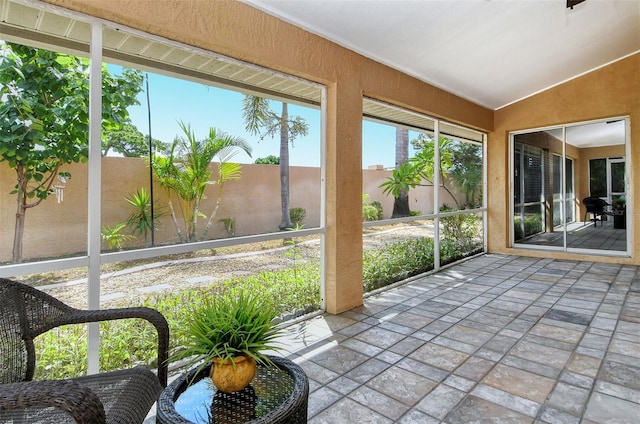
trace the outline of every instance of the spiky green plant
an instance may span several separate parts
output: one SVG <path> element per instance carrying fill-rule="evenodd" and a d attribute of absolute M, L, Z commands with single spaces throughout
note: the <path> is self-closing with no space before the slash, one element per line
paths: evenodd
<path fill-rule="evenodd" d="M 280 331 L 274 320 L 279 313 L 272 303 L 258 294 L 236 290 L 232 290 L 220 296 L 203 299 L 203 302 L 195 307 L 191 314 L 191 320 L 184 328 L 182 336 L 187 340 L 187 345 L 177 351 L 172 360 L 189 358 L 191 365 L 200 361 L 205 361 L 200 365 L 201 369 L 217 357 L 222 361 L 229 360 L 235 366 L 234 358 L 243 355 L 253 358 L 256 362 L 265 365 L 270 365 L 271 361 L 263 352 L 269 350 L 274 351 L 279 349 L 273 344 Z"/>

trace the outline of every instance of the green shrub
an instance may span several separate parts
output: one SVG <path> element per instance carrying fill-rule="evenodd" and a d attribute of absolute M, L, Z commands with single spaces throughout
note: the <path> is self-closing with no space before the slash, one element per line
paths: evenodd
<path fill-rule="evenodd" d="M 373 202 L 369 202 L 369 195 L 365 194 L 362 194 L 362 215 L 364 221 L 371 221 L 380 220 L 382 217 L 382 206 L 379 202 L 375 201 Z"/>
<path fill-rule="evenodd" d="M 225 217 L 227 218 L 222 218 L 217 221 L 223 224 L 228 237 L 234 237 L 235 235 L 235 227 L 236 223 L 235 218 L 231 217 Z"/>
<path fill-rule="evenodd" d="M 188 343 L 176 329 L 185 327 L 193 315 L 194 307 L 206 299 L 224 294 L 232 290 L 239 290 L 249 293 L 262 292 L 279 311 L 279 320 L 287 320 L 320 308 L 320 264 L 318 260 L 307 262 L 299 261 L 291 268 L 229 279 L 215 284 L 207 288 L 182 290 L 174 293 L 168 292 L 155 293 L 146 298 L 142 305 L 159 310 L 168 321 L 171 335 L 170 346 L 172 351 Z M 433 269 L 433 239 L 424 237 L 389 244 L 382 249 L 365 251 L 363 258 L 363 284 L 366 292 Z M 101 323 L 100 369 L 104 371 L 119 369 L 141 364 L 156 366 L 156 336 L 154 327 L 143 320 L 120 320 Z M 78 376 L 86 373 L 86 343 L 78 343 L 79 340 L 86 340 L 86 326 L 76 325 L 52 330 L 35 339 L 38 357 L 36 379 L 53 379 Z M 441 244 L 441 258 L 444 264 L 466 256 L 471 252 L 462 252 L 456 240 L 443 240 Z"/>
<path fill-rule="evenodd" d="M 101 230 L 101 236 L 103 240 L 107 242 L 108 249 L 112 250 L 114 249 L 118 250 L 121 249 L 126 241 L 134 238 L 133 236 L 120 233 L 126 227 L 127 223 L 118 223 L 113 226 L 103 226 Z"/>
<path fill-rule="evenodd" d="M 257 164 L 278 165 L 279 163 L 279 157 L 274 155 L 269 155 L 263 158 L 257 158 L 254 163 Z"/>
<path fill-rule="evenodd" d="M 369 291 L 386 286 L 395 282 L 427 271 L 433 269 L 433 240 L 430 238 L 419 238 L 417 239 L 411 239 L 391 244 L 382 249 L 365 251 L 363 258 L 363 283 L 365 291 Z"/>
<path fill-rule="evenodd" d="M 383 207 L 380 201 L 374 201 L 372 202 L 371 201 L 371 206 L 372 206 L 376 209 L 377 213 L 377 220 L 379 220 L 383 218 Z"/>
<path fill-rule="evenodd" d="M 290 217 L 291 221 L 295 228 L 296 227 L 301 227 L 303 226 L 303 222 L 306 216 L 306 210 L 300 207 L 290 208 Z"/>
<path fill-rule="evenodd" d="M 273 303 L 280 313 L 280 320 L 289 319 L 320 308 L 320 267 L 318 262 L 297 265 L 296 270 L 290 269 L 264 272 L 253 276 L 239 277 L 227 280 L 205 289 L 190 289 L 172 293 L 168 292 L 151 294 L 142 305 L 156 309 L 164 315 L 169 324 L 171 337 L 170 346 L 172 350 L 179 346 L 184 346 L 186 342 L 177 329 L 182 328 L 189 322 L 194 310 L 194 305 L 200 304 L 204 299 L 223 294 L 231 290 L 241 290 L 248 293 L 263 292 Z M 139 364 L 148 364 L 154 366 L 157 358 L 157 339 L 154 327 L 145 321 L 128 319 L 101 323 L 100 369 L 103 371 L 120 369 Z M 36 375 L 36 379 L 55 379 L 79 376 L 86 374 L 86 342 L 77 343 L 86 339 L 86 327 L 82 325 L 73 325 L 49 331 L 36 339 L 36 351 L 38 355 Z"/>
<path fill-rule="evenodd" d="M 460 252 L 469 252 L 475 250 L 479 244 L 482 231 L 482 222 L 480 217 L 472 214 L 460 214 L 441 218 L 443 241 L 452 242 Z"/>
<path fill-rule="evenodd" d="M 520 216 L 515 217 L 514 222 L 514 237 L 515 241 L 521 240 L 532 235 L 538 234 L 543 231 L 542 224 L 542 217 L 538 214 L 532 214 L 528 215 L 525 215 L 524 224 L 524 234 L 523 231 L 522 221 Z"/>

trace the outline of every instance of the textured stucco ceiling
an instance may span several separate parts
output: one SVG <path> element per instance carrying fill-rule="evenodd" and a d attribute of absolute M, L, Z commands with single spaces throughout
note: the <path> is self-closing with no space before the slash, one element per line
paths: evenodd
<path fill-rule="evenodd" d="M 367 56 L 473 101 L 495 109 L 640 50 L 640 0 L 588 0 L 571 10 L 565 8 L 565 0 L 456 0 L 444 1 L 422 0 L 242 0 L 252 5 Z M 174 44 L 159 38 L 107 25 L 104 34 L 104 54 L 108 60 L 170 75 L 247 92 L 255 92 L 290 101 L 319 106 L 321 92 L 320 87 L 261 68 L 222 57 L 213 53 Z M 90 35 L 89 22 L 76 15 L 33 0 L 0 0 L 0 38 L 82 55 L 87 53 Z M 432 128 L 429 118 L 365 99 L 363 104 L 365 117 L 425 130 Z M 588 144 L 618 144 L 624 141 L 624 126 L 601 123 L 601 131 L 592 131 Z M 458 136 L 475 140 L 481 140 L 480 135 L 451 126 L 448 131 Z"/>
<path fill-rule="evenodd" d="M 617 60 L 640 50 L 640 0 L 587 0 L 571 9 L 566 8 L 566 0 L 281 0 L 243 0 L 244 2 L 373 59 L 400 70 L 464 98 L 493 109 L 497 109 L 567 80 Z"/>

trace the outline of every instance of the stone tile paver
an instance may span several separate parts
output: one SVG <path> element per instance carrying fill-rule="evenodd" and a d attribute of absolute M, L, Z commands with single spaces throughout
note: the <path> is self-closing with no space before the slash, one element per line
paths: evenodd
<path fill-rule="evenodd" d="M 435 344 L 425 344 L 425 345 L 413 352 L 409 357 L 447 371 L 452 371 L 470 356 L 468 354 Z"/>
<path fill-rule="evenodd" d="M 504 365 L 497 365 L 482 381 L 483 383 L 493 387 L 519 396 L 539 403 L 543 403 L 553 388 L 555 380 L 537 375 L 530 372 Z"/>
<path fill-rule="evenodd" d="M 486 400 L 473 396 L 469 396 L 447 417 L 446 422 L 449 424 L 492 423 L 527 424 L 533 423 L 534 419 Z"/>
<path fill-rule="evenodd" d="M 407 283 L 365 299 L 364 305 L 339 315 L 320 316 L 287 328 L 287 336 L 282 339 L 283 352 L 302 366 L 310 380 L 309 424 L 338 423 L 465 424 L 470 423 L 605 424 L 637 423 L 640 416 L 640 267 L 592 262 L 488 254 L 476 257 L 433 274 L 418 277 Z"/>
<path fill-rule="evenodd" d="M 595 392 L 589 401 L 585 414 L 585 418 L 592 421 L 600 423 L 631 424 L 637 424 L 640 416 L 640 404 L 634 403 L 611 396 Z"/>
<path fill-rule="evenodd" d="M 393 367 L 386 370 L 377 376 L 371 379 L 366 385 L 371 388 L 385 394 L 390 397 L 406 404 L 410 406 L 414 405 L 435 387 L 439 384 L 438 383 L 425 377 L 421 376 L 398 367 Z"/>

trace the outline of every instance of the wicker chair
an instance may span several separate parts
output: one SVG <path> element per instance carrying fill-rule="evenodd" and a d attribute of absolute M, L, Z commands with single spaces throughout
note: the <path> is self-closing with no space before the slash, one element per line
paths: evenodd
<path fill-rule="evenodd" d="M 610 205 L 604 200 L 598 197 L 587 197 L 583 199 L 583 203 L 585 207 L 585 214 L 583 220 L 583 225 L 586 224 L 586 219 L 588 214 L 591 213 L 593 217 L 591 220 L 596 228 L 599 215 L 601 222 L 607 219 L 603 217 L 612 214 L 605 209 Z"/>
<path fill-rule="evenodd" d="M 72 422 L 97 424 L 102 423 L 120 423 L 124 424 L 141 423 L 167 383 L 167 363 L 169 332 L 167 322 L 161 314 L 153 309 L 141 307 L 104 310 L 80 310 L 73 308 L 34 288 L 14 281 L 0 278 L 0 423 L 59 423 Z M 147 368 L 139 367 L 62 380 L 32 381 L 35 369 L 35 353 L 33 338 L 59 325 L 117 320 L 125 318 L 142 318 L 152 323 L 158 332 L 158 367 L 157 374 Z"/>

